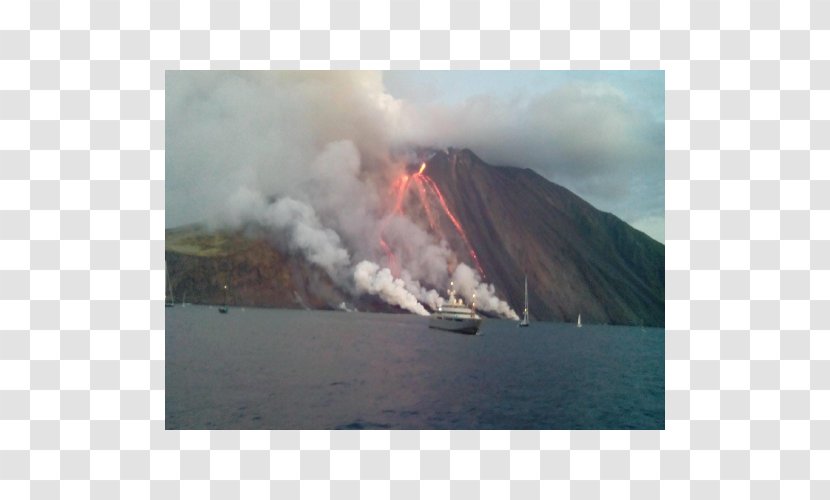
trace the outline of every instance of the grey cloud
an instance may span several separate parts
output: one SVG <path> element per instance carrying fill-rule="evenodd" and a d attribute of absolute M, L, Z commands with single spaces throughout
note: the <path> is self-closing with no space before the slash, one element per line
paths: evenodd
<path fill-rule="evenodd" d="M 663 213 L 664 147 L 663 121 L 656 119 L 652 109 L 609 84 L 583 83 L 565 85 L 541 95 L 534 95 L 523 98 L 500 99 L 493 96 L 475 96 L 459 104 L 409 106 L 401 127 L 401 135 L 419 144 L 441 147 L 469 147 L 489 163 L 532 168 L 548 178 L 574 191 L 599 208 L 615 213 L 630 221 L 645 216 L 657 216 Z"/>

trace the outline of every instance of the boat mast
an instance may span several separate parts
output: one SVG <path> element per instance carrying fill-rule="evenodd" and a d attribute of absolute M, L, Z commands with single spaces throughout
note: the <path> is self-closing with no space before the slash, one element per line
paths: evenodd
<path fill-rule="evenodd" d="M 523 321 L 525 324 L 529 323 L 528 314 L 528 294 L 527 275 L 525 275 L 525 301 L 524 314 Z"/>
<path fill-rule="evenodd" d="M 169 273 L 166 264 L 166 259 L 165 261 L 165 278 L 167 286 L 167 295 L 166 302 L 168 306 L 174 304 L 174 299 L 173 294 L 172 285 L 169 278 Z"/>

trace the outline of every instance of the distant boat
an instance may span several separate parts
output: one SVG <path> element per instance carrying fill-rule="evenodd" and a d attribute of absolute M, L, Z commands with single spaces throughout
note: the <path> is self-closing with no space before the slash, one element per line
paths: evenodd
<path fill-rule="evenodd" d="M 581 312 L 578 316 L 577 327 L 581 328 L 582 327 L 581 316 Z"/>
<path fill-rule="evenodd" d="M 456 297 L 453 281 L 449 292 L 449 299 L 446 305 L 439 306 L 438 310 L 431 315 L 429 322 L 429 328 L 438 329 L 464 334 L 474 335 L 478 332 L 482 319 L 475 311 L 475 293 L 473 296 L 471 307 L 466 306 L 462 299 Z"/>
<path fill-rule="evenodd" d="M 166 299 L 165 303 L 165 307 L 174 307 L 174 298 L 171 284 L 165 261 L 165 273 L 167 285 L 167 293 L 168 297 Z"/>
<path fill-rule="evenodd" d="M 529 326 L 528 305 L 528 295 L 527 274 L 525 277 L 525 300 L 524 304 L 523 317 L 518 326 L 525 327 Z"/>
<path fill-rule="evenodd" d="M 228 288 L 227 284 L 225 285 L 224 286 L 224 298 L 222 306 L 218 307 L 219 312 L 224 314 L 228 312 L 229 309 L 228 304 Z"/>

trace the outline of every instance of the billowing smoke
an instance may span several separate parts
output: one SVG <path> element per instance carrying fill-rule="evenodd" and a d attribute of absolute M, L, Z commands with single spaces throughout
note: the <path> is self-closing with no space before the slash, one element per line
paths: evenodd
<path fill-rule="evenodd" d="M 349 253 L 342 245 L 339 235 L 333 230 L 323 227 L 313 208 L 307 204 L 288 197 L 280 198 L 269 205 L 260 194 L 243 188 L 236 192 L 229 201 L 228 221 L 235 225 L 251 222 L 256 222 L 274 232 L 274 235 L 287 245 L 288 250 L 300 253 L 310 262 L 320 267 L 335 281 L 341 281 L 351 265 Z"/>
<path fill-rule="evenodd" d="M 408 271 L 404 270 L 401 273 L 401 279 L 406 289 L 421 302 L 425 304 L 433 310 L 437 310 L 442 305 L 446 302 L 446 301 L 437 290 L 424 288 L 418 280 L 413 279 Z"/>
<path fill-rule="evenodd" d="M 458 293 L 469 302 L 473 301 L 473 295 L 475 295 L 475 302 L 478 309 L 494 313 L 506 318 L 519 320 L 518 316 L 508 303 L 498 298 L 496 294 L 495 288 L 492 284 L 482 283 L 479 274 L 473 269 L 461 262 L 453 272 L 452 279 Z"/>
<path fill-rule="evenodd" d="M 428 315 L 429 313 L 413 294 L 407 290 L 406 285 L 402 279 L 394 277 L 390 269 L 381 267 L 371 261 L 361 261 L 354 269 L 354 280 L 358 291 L 376 295 L 388 303 L 399 306 L 404 309 L 420 315 Z"/>
<path fill-rule="evenodd" d="M 310 262 L 319 266 L 335 279 L 349 264 L 349 254 L 341 245 L 340 239 L 337 233 L 330 229 L 322 227 L 313 209 L 301 202 L 286 197 L 279 200 L 269 206 L 262 219 L 267 227 L 271 227 L 278 231 L 286 231 L 290 249 L 300 251 Z"/>

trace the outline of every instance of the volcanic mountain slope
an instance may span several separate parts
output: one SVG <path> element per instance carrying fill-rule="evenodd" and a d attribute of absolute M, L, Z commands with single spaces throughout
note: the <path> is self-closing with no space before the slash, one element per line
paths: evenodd
<path fill-rule="evenodd" d="M 531 319 L 575 322 L 580 313 L 584 323 L 664 326 L 664 246 L 611 214 L 601 212 L 571 192 L 528 169 L 490 166 L 468 150 L 451 150 L 434 154 L 427 162 L 425 172 L 435 183 L 465 232 L 486 276 L 483 281 L 494 284 L 498 296 L 506 300 L 520 313 L 523 302 L 525 272 L 528 276 Z M 340 304 L 366 311 L 397 311 L 373 296 L 355 298 L 333 284 L 326 274 L 300 257 L 281 252 L 261 229 L 212 232 L 197 226 L 167 230 L 166 255 L 170 284 L 177 302 L 185 297 L 188 302 L 218 304 L 223 300 L 223 283 L 230 283 L 232 304 L 290 308 L 337 308 Z M 444 233 L 461 259 L 472 265 L 463 243 L 444 219 Z M 416 197 L 410 194 L 406 213 L 423 223 Z"/>
<path fill-rule="evenodd" d="M 354 298 L 333 284 L 326 274 L 303 259 L 280 251 L 261 229 L 252 228 L 230 231 L 225 230 L 213 231 L 199 224 L 166 230 L 165 255 L 169 288 L 173 301 L 200 304 L 221 304 L 224 300 L 224 285 L 229 285 L 228 303 L 235 306 L 270 307 L 298 309 L 352 309 L 356 307 L 363 311 L 396 312 L 401 311 L 371 296 Z"/>
<path fill-rule="evenodd" d="M 486 281 L 494 284 L 498 292 L 519 310 L 523 301 L 524 274 L 528 274 L 530 314 L 532 318 L 575 322 L 580 313 L 584 322 L 656 326 L 664 326 L 665 246 L 611 214 L 600 211 L 570 191 L 549 181 L 530 169 L 489 166 L 469 150 L 450 150 L 438 153 L 429 160 L 427 172 L 440 187 L 448 204 L 463 226 L 486 274 Z"/>

